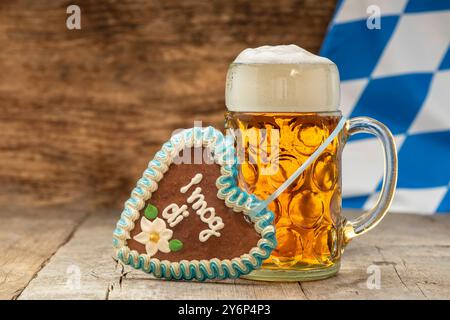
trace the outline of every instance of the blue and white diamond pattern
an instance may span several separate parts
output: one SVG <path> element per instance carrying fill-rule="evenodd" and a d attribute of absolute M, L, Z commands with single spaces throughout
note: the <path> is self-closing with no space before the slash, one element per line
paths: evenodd
<path fill-rule="evenodd" d="M 399 170 L 398 189 L 391 211 L 428 214 L 450 212 L 450 0 L 340 0 L 336 12 L 321 50 L 321 55 L 328 57 L 338 65 L 341 77 L 341 110 L 347 116 L 370 116 L 385 123 L 394 134 L 399 152 Z M 381 187 L 383 160 L 381 148 L 374 138 L 363 135 L 351 140 L 346 147 L 343 158 L 343 206 L 349 208 L 370 208 L 376 200 Z M 367 20 L 374 6 L 380 10 L 380 29 L 368 27 Z"/>

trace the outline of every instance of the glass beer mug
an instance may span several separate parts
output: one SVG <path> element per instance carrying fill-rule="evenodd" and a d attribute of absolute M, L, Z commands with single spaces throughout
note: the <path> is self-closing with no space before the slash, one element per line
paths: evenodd
<path fill-rule="evenodd" d="M 382 219 L 391 204 L 395 190 L 397 174 L 397 160 L 395 144 L 391 133 L 383 124 L 371 118 L 360 117 L 348 120 L 344 128 L 320 155 L 269 207 L 275 214 L 277 247 L 259 270 L 254 271 L 245 278 L 278 281 L 296 281 L 326 278 L 338 272 L 344 247 L 351 239 L 368 231 Z M 226 86 L 226 130 L 235 136 L 238 156 L 239 186 L 264 200 L 269 196 L 298 169 L 332 132 L 342 117 L 339 107 L 339 74 L 336 65 L 329 60 L 312 54 L 294 45 L 272 47 L 268 46 L 244 50 L 229 67 Z M 375 206 L 354 220 L 348 220 L 341 214 L 341 154 L 346 141 L 351 135 L 362 132 L 369 133 L 378 137 L 383 146 L 385 163 L 383 184 L 379 198 Z"/>

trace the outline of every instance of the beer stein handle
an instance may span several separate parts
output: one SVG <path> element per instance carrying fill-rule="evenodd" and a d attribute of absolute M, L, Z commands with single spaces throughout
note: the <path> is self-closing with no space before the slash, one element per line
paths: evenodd
<path fill-rule="evenodd" d="M 383 147 L 384 153 L 384 170 L 382 188 L 375 206 L 354 220 L 349 220 L 345 223 L 344 230 L 344 242 L 347 243 L 352 239 L 370 230 L 378 224 L 387 212 L 392 202 L 396 187 L 398 170 L 397 165 L 397 153 L 394 139 L 389 129 L 379 121 L 366 117 L 356 117 L 347 121 L 347 125 L 344 132 L 344 141 L 354 134 L 361 133 L 368 133 L 377 137 L 380 141 Z"/>

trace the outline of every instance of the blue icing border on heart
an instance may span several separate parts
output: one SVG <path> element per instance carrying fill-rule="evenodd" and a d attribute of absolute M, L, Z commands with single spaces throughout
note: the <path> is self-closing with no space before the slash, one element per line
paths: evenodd
<path fill-rule="evenodd" d="M 259 268 L 264 260 L 268 258 L 276 246 L 275 229 L 273 225 L 274 215 L 270 210 L 265 209 L 258 213 L 252 210 L 262 202 L 257 197 L 242 190 L 237 184 L 237 162 L 233 137 L 225 136 L 219 131 L 212 127 L 196 128 L 185 129 L 172 136 L 155 155 L 132 191 L 131 196 L 125 203 L 124 209 L 113 233 L 113 245 L 117 258 L 126 264 L 161 278 L 181 280 L 196 280 L 236 278 L 249 273 L 255 269 Z M 215 162 L 221 166 L 221 176 L 215 181 L 218 191 L 217 196 L 224 201 L 226 205 L 234 211 L 246 215 L 252 222 L 256 231 L 261 237 L 257 244 L 247 253 L 235 258 L 220 260 L 216 258 L 208 260 L 184 260 L 173 262 L 150 257 L 144 253 L 140 254 L 135 250 L 130 250 L 127 244 L 131 232 L 140 216 L 139 211 L 143 209 L 145 203 L 157 189 L 159 182 L 180 150 L 186 147 L 200 147 L 203 146 L 212 148 Z"/>

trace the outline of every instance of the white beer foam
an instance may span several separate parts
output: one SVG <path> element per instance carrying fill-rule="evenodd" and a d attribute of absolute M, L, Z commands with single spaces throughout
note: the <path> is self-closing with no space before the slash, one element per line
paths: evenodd
<path fill-rule="evenodd" d="M 333 62 L 327 58 L 316 55 L 294 44 L 288 45 L 279 45 L 273 46 L 267 45 L 256 48 L 248 48 L 244 50 L 238 55 L 234 61 L 234 63 L 252 64 L 333 64 Z"/>
<path fill-rule="evenodd" d="M 329 59 L 315 55 L 295 45 L 267 46 L 246 49 L 240 53 L 228 69 L 225 96 L 225 102 L 229 111 L 242 112 L 329 112 L 338 110 L 340 97 L 339 73 L 336 65 Z"/>

